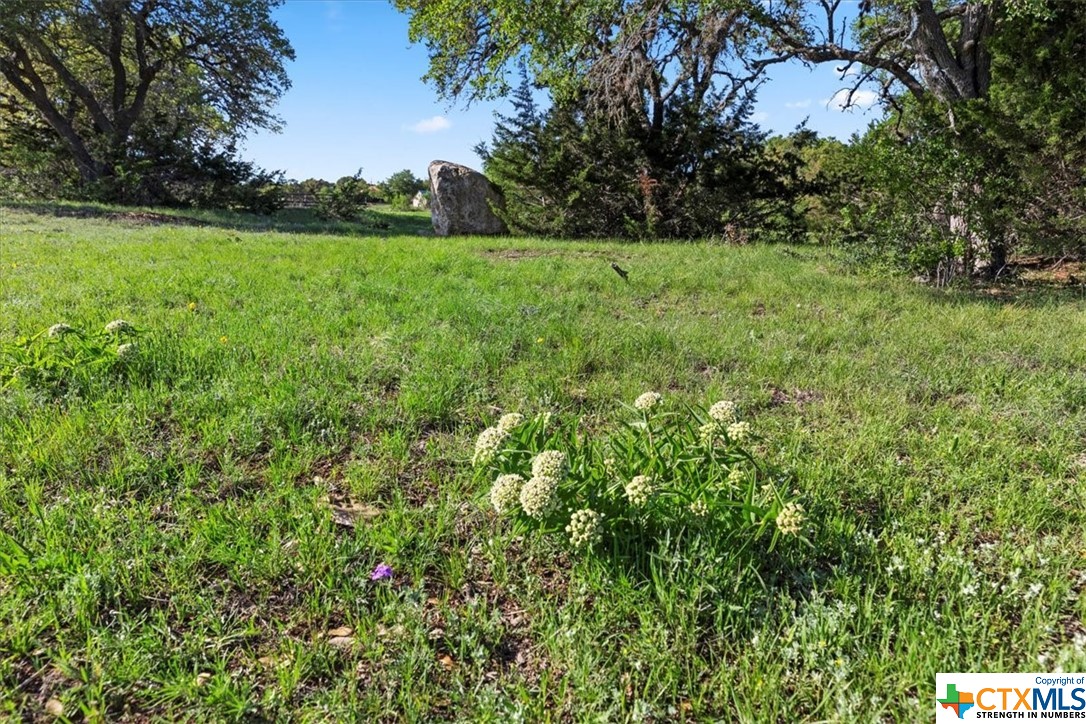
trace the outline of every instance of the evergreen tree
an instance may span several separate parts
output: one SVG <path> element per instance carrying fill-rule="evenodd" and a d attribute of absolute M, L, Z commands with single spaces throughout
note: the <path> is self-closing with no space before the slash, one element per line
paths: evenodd
<path fill-rule="evenodd" d="M 522 63 L 519 67 L 520 81 L 511 94 L 514 115 L 495 114 L 495 127 L 493 140 L 489 146 L 481 141 L 473 150 L 484 160 L 484 170 L 490 180 L 502 189 L 505 197 L 505 210 L 496 210 L 510 228 L 541 235 L 555 233 L 545 218 L 545 210 L 548 205 L 547 195 L 542 191 L 540 174 L 545 145 L 543 120 L 533 96 L 533 89 L 525 67 Z"/>
<path fill-rule="evenodd" d="M 801 192 L 796 154 L 767 152 L 764 134 L 746 121 L 751 106 L 741 103 L 728 114 L 704 114 L 702 104 L 689 96 L 677 95 L 668 107 L 663 126 L 657 132 L 624 115 L 617 118 L 596 113 L 584 95 L 560 99 L 544 113 L 538 112 L 528 77 L 524 72 L 513 96 L 514 115 L 498 115 L 492 144 L 475 149 L 485 160 L 485 171 L 506 195 L 505 222 L 514 229 L 539 235 L 566 237 L 692 238 L 727 233 L 738 234 L 739 226 L 764 239 L 796 238 L 802 229 L 795 202 Z"/>

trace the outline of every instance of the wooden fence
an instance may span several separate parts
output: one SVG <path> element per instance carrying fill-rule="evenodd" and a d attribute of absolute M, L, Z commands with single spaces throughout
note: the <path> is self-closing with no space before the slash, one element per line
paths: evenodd
<path fill-rule="evenodd" d="M 303 209 L 315 207 L 317 202 L 315 195 L 310 193 L 288 193 L 284 195 L 284 208 L 293 209 Z"/>

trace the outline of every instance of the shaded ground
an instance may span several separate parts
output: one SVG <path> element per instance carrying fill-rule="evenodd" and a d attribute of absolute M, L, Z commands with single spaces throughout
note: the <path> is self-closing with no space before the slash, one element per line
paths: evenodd
<path fill-rule="evenodd" d="M 185 209 L 119 209 L 101 204 L 68 202 L 8 202 L 8 208 L 54 217 L 93 218 L 133 224 L 169 225 L 214 227 L 239 231 L 275 231 L 295 233 L 346 235 L 351 236 L 427 235 L 432 233 L 429 212 L 407 211 L 396 211 L 385 205 L 367 206 L 357 221 L 346 222 L 320 219 L 312 209 L 284 209 L 267 216 L 220 210 Z"/>

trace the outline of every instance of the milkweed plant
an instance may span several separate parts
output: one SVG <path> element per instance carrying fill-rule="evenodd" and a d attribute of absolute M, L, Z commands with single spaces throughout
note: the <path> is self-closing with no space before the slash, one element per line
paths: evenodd
<path fill-rule="evenodd" d="M 788 481 L 757 458 L 752 445 L 758 439 L 750 422 L 742 419 L 737 404 L 724 399 L 709 406 L 668 410 L 660 394 L 648 391 L 634 401 L 615 433 L 604 440 L 559 426 L 549 412 L 529 418 L 517 413 L 506 414 L 477 437 L 472 463 L 479 478 L 490 481 L 489 502 L 497 515 L 512 520 L 517 527 L 564 535 L 573 549 L 592 550 L 626 539 L 664 536 L 681 529 L 710 529 L 715 532 L 743 534 L 748 540 L 765 539 L 770 551 L 785 537 L 803 540 L 808 521 L 801 503 L 789 491 Z"/>
<path fill-rule="evenodd" d="M 58 323 L 33 335 L 20 338 L 0 345 L 0 388 L 22 385 L 62 393 L 73 384 L 85 382 L 98 375 L 121 370 L 138 358 L 140 351 L 138 340 L 141 332 L 131 323 L 121 318 L 110 322 L 100 329 L 87 331 L 64 323 Z"/>

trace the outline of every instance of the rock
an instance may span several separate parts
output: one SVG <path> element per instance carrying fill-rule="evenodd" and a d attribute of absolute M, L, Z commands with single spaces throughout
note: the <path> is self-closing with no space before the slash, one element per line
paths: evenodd
<path fill-rule="evenodd" d="M 342 649 L 349 649 L 354 645 L 355 639 L 349 636 L 342 637 L 332 637 L 328 639 L 329 645 L 335 648 Z"/>
<path fill-rule="evenodd" d="M 506 225 L 494 212 L 493 208 L 504 209 L 504 202 L 499 191 L 484 175 L 465 166 L 443 161 L 433 161 L 429 167 L 430 189 L 430 208 L 434 230 L 438 236 L 461 235 L 489 235 L 504 234 L 508 232 Z"/>
<path fill-rule="evenodd" d="M 428 199 L 424 192 L 420 191 L 412 198 L 411 207 L 415 209 L 425 210 L 429 209 L 430 204 Z"/>

